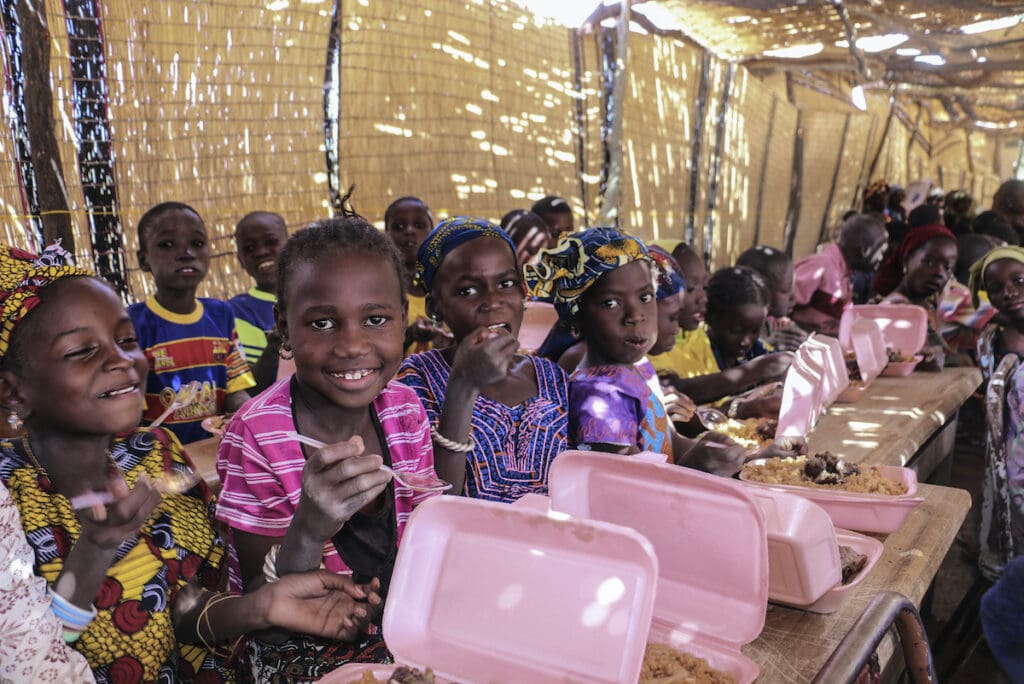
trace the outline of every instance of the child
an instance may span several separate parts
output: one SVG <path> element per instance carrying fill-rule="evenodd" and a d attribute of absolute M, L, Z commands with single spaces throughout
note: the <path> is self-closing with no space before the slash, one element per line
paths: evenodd
<path fill-rule="evenodd" d="M 874 286 L 877 293 L 884 298 L 882 303 L 918 305 L 924 308 L 928 315 L 928 332 L 922 368 L 928 370 L 941 370 L 945 364 L 946 358 L 951 351 L 940 333 L 941 325 L 938 316 L 938 301 L 952 278 L 958 256 L 958 243 L 954 234 L 942 224 L 914 227 L 881 267 L 875 277 Z"/>
<path fill-rule="evenodd" d="M 138 257 L 141 269 L 153 275 L 157 291 L 144 302 L 131 305 L 129 311 L 139 342 L 149 363 L 143 420 L 153 422 L 177 399 L 181 390 L 192 381 L 200 382 L 201 388 L 193 403 L 175 410 L 164 423 L 184 444 L 211 436 L 199 425 L 204 418 L 236 410 L 250 398 L 247 390 L 256 384 L 239 349 L 231 306 L 217 299 L 196 299 L 196 290 L 210 267 L 210 250 L 204 223 L 196 211 L 188 205 L 176 202 L 166 202 L 155 206 L 145 213 L 138 223 Z"/>
<path fill-rule="evenodd" d="M 980 569 L 987 579 L 994 580 L 1010 560 L 1021 555 L 1024 548 L 1024 366 L 1018 363 L 1024 356 L 1024 247 L 1004 246 L 993 250 L 971 267 L 970 285 L 976 304 L 982 289 L 986 292 L 991 305 L 999 312 L 999 317 L 982 332 L 978 343 L 977 356 L 985 381 L 990 382 L 998 371 L 1008 374 L 1003 385 L 1005 407 L 992 406 L 986 419 L 988 426 L 988 462 L 1004 464 L 1005 476 L 994 480 L 987 474 L 982 511 L 983 530 L 997 521 L 1001 510 L 1006 512 L 1008 529 L 998 529 L 991 540 L 987 534 L 981 534 L 982 552 L 979 559 Z"/>
<path fill-rule="evenodd" d="M 853 294 L 851 281 L 854 271 L 873 273 L 882 262 L 888 243 L 888 237 L 883 220 L 879 216 L 870 214 L 857 214 L 843 222 L 837 240 L 824 246 L 819 253 L 806 256 L 794 264 L 796 304 L 791 317 L 805 329 L 836 335 L 841 314 L 852 302 Z"/>
<path fill-rule="evenodd" d="M 408 356 L 401 369 L 398 379 L 416 391 L 433 425 L 435 454 L 440 475 L 454 485 L 453 491 L 488 500 L 511 502 L 529 493 L 547 494 L 548 472 L 554 457 L 567 448 L 567 378 L 563 371 L 546 359 L 516 354 L 525 301 L 521 274 L 512 241 L 500 228 L 481 219 L 454 217 L 441 222 L 420 248 L 417 276 L 426 290 L 428 310 L 440 320 L 446 322 L 455 337 L 455 346 Z"/>
<path fill-rule="evenodd" d="M 501 220 L 500 225 L 513 241 L 516 246 L 516 256 L 519 263 L 524 264 L 532 262 L 540 250 L 549 247 L 552 243 L 551 231 L 546 222 L 538 215 L 526 210 L 514 210 L 507 213 Z"/>
<path fill-rule="evenodd" d="M 738 283 L 723 270 L 712 291 L 702 262 L 690 249 L 677 250 L 688 284 L 692 278 L 700 289 L 696 290 L 699 310 L 692 313 L 694 305 L 688 301 L 695 290 L 689 289 L 680 322 L 685 337 L 665 357 L 655 356 L 652 360 L 663 381 L 698 404 L 720 403 L 754 386 L 783 378 L 792 359 L 791 354 L 781 352 L 764 354 L 745 363 L 737 364 L 737 346 L 727 331 L 732 324 L 732 307 L 741 304 L 753 305 L 739 307 L 764 323 L 767 300 L 751 271 L 741 268 Z M 737 406 L 738 416 L 743 417 L 772 413 L 772 405 L 747 402 Z M 710 323 L 703 320 L 709 317 L 718 323 L 717 344 L 712 344 Z M 755 345 L 749 341 L 742 357 Z M 709 303 L 712 292 L 716 295 L 714 304 Z M 740 285 L 734 292 L 732 285 Z"/>
<path fill-rule="evenodd" d="M 360 216 L 318 221 L 292 235 L 279 256 L 277 323 L 285 356 L 294 356 L 296 374 L 277 382 L 238 412 L 225 431 L 216 465 L 223 484 L 216 515 L 229 529 L 233 588 L 251 588 L 266 579 L 325 566 L 331 572 L 350 572 L 358 584 L 381 582 L 380 594 L 385 597 L 399 541 L 413 507 L 430 494 L 415 493 L 378 468 L 383 463 L 399 471 L 434 475 L 427 417 L 414 392 L 392 379 L 402 359 L 406 321 L 401 258 L 391 242 Z M 388 656 L 379 635 L 363 635 L 358 642 L 337 644 L 297 636 L 280 645 L 254 639 L 249 646 L 250 663 L 259 682 L 281 677 L 313 679 L 349 660 L 377 661 Z M 330 445 L 321 450 L 302 445 L 290 433 L 296 432 Z M 379 626 L 379 605 L 370 616 Z"/>
<path fill-rule="evenodd" d="M 51 246 L 39 257 L 0 247 L 0 404 L 12 424 L 24 423 L 25 436 L 0 443 L 0 479 L 19 510 L 22 530 L 32 548 L 34 573 L 51 583 L 50 598 L 64 625 L 64 638 L 86 658 L 98 682 L 219 681 L 233 678 L 207 647 L 249 631 L 275 627 L 315 632 L 327 638 L 350 637 L 369 597 L 348 579 L 319 572 L 287 578 L 243 596 L 220 593 L 223 550 L 211 516 L 213 499 L 205 485 L 191 483 L 192 466 L 172 432 L 138 428 L 147 364 L 121 300 L 107 283 L 67 264 L 68 253 Z"/>
<path fill-rule="evenodd" d="M 238 260 L 243 269 L 255 280 L 255 285 L 247 292 L 233 297 L 229 302 L 234 312 L 236 328 L 241 345 L 256 382 L 254 393 L 259 393 L 273 382 L 277 374 L 279 340 L 274 332 L 274 317 L 273 308 L 276 301 L 277 257 L 287 238 L 287 228 L 282 217 L 273 212 L 257 211 L 245 215 L 236 226 L 234 235 Z"/>
<path fill-rule="evenodd" d="M 762 332 L 767 343 L 774 351 L 794 351 L 807 339 L 807 334 L 797 326 L 788 318 L 795 304 L 794 283 L 794 271 L 792 259 L 783 251 L 767 246 L 757 245 L 741 253 L 735 265 L 748 267 L 760 275 L 766 284 L 769 306 L 765 328 Z"/>
<path fill-rule="evenodd" d="M 428 206 L 418 197 L 406 196 L 393 201 L 385 211 L 384 221 L 386 234 L 399 250 L 404 266 L 405 288 L 409 304 L 408 319 L 409 323 L 405 337 L 406 355 L 430 349 L 435 345 L 446 346 L 450 341 L 450 335 L 426 314 L 424 294 L 422 288 L 413 281 L 416 263 L 416 257 L 419 247 L 433 228 L 434 222 Z"/>
<path fill-rule="evenodd" d="M 563 234 L 574 231 L 574 217 L 569 203 L 565 199 L 551 195 L 544 197 L 533 204 L 530 211 L 543 219 L 550 229 L 550 247 L 555 247 Z"/>
<path fill-rule="evenodd" d="M 580 366 L 570 378 L 569 405 L 569 441 L 578 447 L 620 453 L 651 451 L 664 454 L 672 463 L 696 467 L 729 476 L 737 472 L 744 458 L 743 450 L 711 433 L 696 442 L 683 437 L 674 430 L 668 412 L 635 364 L 649 351 L 657 336 L 656 292 L 650 257 L 643 243 L 612 228 L 594 228 L 563 237 L 558 250 L 545 251 L 539 264 L 525 269 L 533 294 L 555 298 L 588 347 Z"/>

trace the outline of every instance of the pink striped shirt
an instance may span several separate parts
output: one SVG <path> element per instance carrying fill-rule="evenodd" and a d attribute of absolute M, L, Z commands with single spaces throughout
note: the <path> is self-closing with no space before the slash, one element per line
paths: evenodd
<path fill-rule="evenodd" d="M 233 418 L 224 433 L 218 455 L 217 468 L 223 487 L 219 496 L 216 518 L 229 526 L 230 574 L 232 590 L 241 590 L 236 551 L 231 535 L 233 530 L 271 537 L 284 537 L 299 503 L 305 459 L 299 444 L 285 435 L 296 430 L 291 407 L 291 377 L 279 381 L 244 406 Z M 384 434 L 393 469 L 400 471 L 434 475 L 432 444 L 426 414 L 414 391 L 392 380 L 373 401 Z M 395 503 L 399 541 L 413 508 L 432 494 L 411 491 L 395 482 Z M 341 573 L 349 572 L 331 541 L 326 540 L 323 561 L 327 569 Z"/>

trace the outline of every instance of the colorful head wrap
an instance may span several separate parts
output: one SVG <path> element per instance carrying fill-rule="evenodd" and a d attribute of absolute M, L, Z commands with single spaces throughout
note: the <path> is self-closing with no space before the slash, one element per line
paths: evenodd
<path fill-rule="evenodd" d="M 938 224 L 930 224 L 911 229 L 897 247 L 887 257 L 874 277 L 873 284 L 875 290 L 879 295 L 886 296 L 898 287 L 902 279 L 905 265 L 911 254 L 931 240 L 938 238 L 947 238 L 956 243 L 958 238 L 946 227 Z"/>
<path fill-rule="evenodd" d="M 482 219 L 465 216 L 457 216 L 443 220 L 437 225 L 420 246 L 417 255 L 415 282 L 423 287 L 429 293 L 438 269 L 444 258 L 453 250 L 468 241 L 482 237 L 498 237 L 506 242 L 515 257 L 516 251 L 515 245 L 507 233 L 498 226 Z"/>
<path fill-rule="evenodd" d="M 670 253 L 658 245 L 647 245 L 648 253 L 655 265 L 657 289 L 656 300 L 661 301 L 681 292 L 685 292 L 686 286 L 684 277 L 677 263 Z"/>
<path fill-rule="evenodd" d="M 563 235 L 556 247 L 541 251 L 539 263 L 524 266 L 528 294 L 541 300 L 553 303 L 563 323 L 571 324 L 578 313 L 580 300 L 585 291 L 591 287 L 602 274 L 637 260 L 651 261 L 646 247 L 641 241 L 612 228 L 593 228 Z"/>
<path fill-rule="evenodd" d="M 91 271 L 70 265 L 73 259 L 72 255 L 62 248 L 58 242 L 45 248 L 39 256 L 9 246 L 0 246 L 0 305 L 2 309 L 2 327 L 0 331 L 0 359 L 6 356 L 15 327 L 40 301 L 40 291 L 60 278 L 77 275 L 86 276 L 93 275 Z"/>
<path fill-rule="evenodd" d="M 975 307 L 980 306 L 979 293 L 985 289 L 983 277 L 987 267 L 998 260 L 1009 259 L 1024 263 L 1024 247 L 1009 245 L 992 249 L 986 255 L 971 266 L 968 286 L 971 291 Z"/>

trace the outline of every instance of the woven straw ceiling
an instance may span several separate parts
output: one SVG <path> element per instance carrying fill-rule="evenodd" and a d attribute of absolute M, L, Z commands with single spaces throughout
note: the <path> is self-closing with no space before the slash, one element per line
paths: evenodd
<path fill-rule="evenodd" d="M 636 12 L 648 14 L 660 28 L 675 28 L 724 57 L 740 61 L 755 72 L 802 69 L 833 72 L 869 88 L 893 88 L 897 96 L 916 99 L 933 98 L 942 106 L 933 107 L 937 121 L 978 124 L 1004 130 L 1024 112 L 1024 22 L 1012 18 L 1024 12 L 1024 3 L 1001 0 L 982 2 L 959 2 L 952 0 L 919 0 L 900 2 L 873 0 L 798 0 L 794 2 L 774 2 L 770 0 L 657 0 L 633 4 Z M 856 47 L 858 39 L 904 33 L 906 41 L 875 53 Z M 820 52 L 800 58 L 772 57 L 769 51 L 821 43 Z M 979 32 L 963 32 L 962 27 L 1003 19 L 1011 26 Z M 921 56 L 935 63 L 922 62 Z"/>

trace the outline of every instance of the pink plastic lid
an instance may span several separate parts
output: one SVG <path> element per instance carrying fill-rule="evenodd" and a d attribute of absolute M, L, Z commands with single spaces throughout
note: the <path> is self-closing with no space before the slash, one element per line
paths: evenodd
<path fill-rule="evenodd" d="M 886 346 L 905 354 L 915 354 L 923 348 L 927 334 L 927 314 L 924 308 L 916 305 L 879 304 L 875 305 L 859 305 L 850 307 L 844 312 L 840 321 L 839 338 L 844 347 L 850 347 L 850 325 L 858 318 L 871 318 L 878 323 Z"/>
<path fill-rule="evenodd" d="M 755 639 L 763 630 L 768 592 L 768 566 L 766 528 L 759 509 L 738 482 L 687 468 L 605 453 L 568 451 L 557 456 L 548 476 L 552 510 L 633 527 L 650 540 L 657 553 L 660 570 L 654 616 L 659 626 L 686 635 L 696 643 L 706 638 L 730 645 L 733 651 Z"/>
<path fill-rule="evenodd" d="M 825 370 L 820 361 L 813 358 L 803 346 L 796 352 L 792 365 L 787 372 L 784 385 L 776 437 L 791 436 L 806 436 L 816 423 L 823 409 L 822 386 L 821 378 Z"/>
<path fill-rule="evenodd" d="M 502 681 L 635 683 L 638 678 L 652 617 L 658 565 L 651 543 L 636 531 L 611 524 L 492 502 L 445 496 L 424 501 L 412 514 L 398 553 L 383 621 L 387 643 L 399 662 L 422 669 L 429 667 L 442 679 L 464 682 L 493 682 Z"/>
<path fill-rule="evenodd" d="M 850 343 L 856 356 L 862 380 L 867 384 L 873 381 L 885 367 L 888 361 L 884 340 L 877 322 L 868 318 L 858 318 L 849 326 Z"/>
<path fill-rule="evenodd" d="M 836 338 L 814 334 L 803 343 L 802 347 L 814 360 L 816 364 L 822 368 L 822 388 L 821 395 L 822 403 L 826 406 L 834 402 L 839 395 L 849 385 L 849 378 L 841 346 Z"/>

